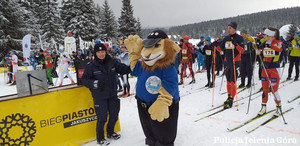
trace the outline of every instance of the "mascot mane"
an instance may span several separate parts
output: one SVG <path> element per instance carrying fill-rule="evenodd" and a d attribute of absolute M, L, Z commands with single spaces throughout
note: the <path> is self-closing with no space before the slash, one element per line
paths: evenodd
<path fill-rule="evenodd" d="M 176 50 L 175 49 L 172 41 L 168 39 L 165 39 L 164 42 L 164 48 L 163 48 L 165 55 L 162 59 L 158 60 L 153 66 L 148 66 L 143 60 L 142 62 L 142 66 L 144 70 L 153 72 L 156 69 L 161 69 L 166 68 L 172 64 L 173 62 L 174 64 L 176 54 Z"/>

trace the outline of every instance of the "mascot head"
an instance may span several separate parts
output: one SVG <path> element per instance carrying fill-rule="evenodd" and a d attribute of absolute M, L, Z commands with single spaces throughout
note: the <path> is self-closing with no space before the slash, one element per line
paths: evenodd
<path fill-rule="evenodd" d="M 156 30 L 152 32 L 147 36 L 147 39 L 143 40 L 143 47 L 141 53 L 142 65 L 144 69 L 149 71 L 153 71 L 157 68 L 160 69 L 165 68 L 169 66 L 173 63 L 174 63 L 176 54 L 180 51 L 180 49 L 178 45 L 172 41 L 168 39 L 168 37 L 164 31 L 158 30 Z"/>

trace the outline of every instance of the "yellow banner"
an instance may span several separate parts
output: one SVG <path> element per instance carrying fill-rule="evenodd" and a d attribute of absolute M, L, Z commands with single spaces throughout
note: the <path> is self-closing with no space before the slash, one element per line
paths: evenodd
<path fill-rule="evenodd" d="M 80 145 L 96 139 L 96 123 L 97 119 L 91 94 L 87 88 L 83 87 L 78 87 L 80 88 L 69 89 L 51 92 L 39 95 L 4 101 L 0 102 L 0 145 L 24 145 L 36 146 L 71 145 Z M 119 120 L 114 128 L 116 132 L 120 130 Z"/>

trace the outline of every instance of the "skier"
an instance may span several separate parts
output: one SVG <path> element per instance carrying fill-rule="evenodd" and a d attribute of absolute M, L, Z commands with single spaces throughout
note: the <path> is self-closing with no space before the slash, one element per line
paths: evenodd
<path fill-rule="evenodd" d="M 201 50 L 203 49 L 205 45 L 205 40 L 204 42 L 205 37 L 203 36 L 200 37 L 200 42 L 197 44 L 198 50 L 196 50 L 198 62 L 198 68 L 197 72 L 203 72 L 205 69 L 205 55 L 201 54 L 200 51 Z M 200 69 L 201 65 L 202 67 L 200 71 Z"/>
<path fill-rule="evenodd" d="M 262 100 L 262 105 L 261 109 L 258 114 L 262 115 L 266 113 L 266 104 L 268 100 L 268 96 L 269 88 L 271 85 L 271 89 L 274 96 L 277 109 L 275 115 L 276 116 L 280 115 L 281 105 L 281 99 L 278 93 L 278 88 L 280 80 L 279 72 L 280 64 L 279 60 L 280 54 L 282 51 L 282 42 L 280 41 L 279 30 L 274 28 L 266 28 L 264 32 L 265 36 L 264 37 L 266 42 L 264 42 L 261 46 L 263 57 L 262 73 L 262 77 L 261 80 L 263 89 Z"/>
<path fill-rule="evenodd" d="M 64 52 L 64 49 L 62 48 L 59 49 L 60 53 L 60 76 L 59 74 L 61 82 L 59 85 L 60 86 L 64 85 L 63 84 L 64 75 L 67 75 L 69 79 L 70 79 L 72 84 L 74 84 L 75 83 L 68 71 L 69 63 L 69 62 L 71 59 L 67 52 Z"/>
<path fill-rule="evenodd" d="M 94 49 L 94 53 L 95 59 L 87 64 L 84 73 L 82 77 L 83 85 L 89 88 L 92 94 L 94 100 L 94 104 L 97 116 L 97 127 L 96 131 L 97 135 L 97 143 L 101 145 L 107 145 L 110 143 L 105 139 L 103 130 L 106 122 L 107 122 L 107 118 L 109 119 L 108 123 L 107 128 L 107 138 L 117 140 L 122 136 L 114 132 L 115 123 L 117 122 L 120 108 L 120 101 L 117 96 L 117 80 L 115 80 L 117 73 L 126 74 L 130 73 L 130 67 L 118 62 L 107 54 L 107 50 L 105 46 L 101 43 L 95 44 Z M 107 116 L 109 112 L 109 118 Z"/>
<path fill-rule="evenodd" d="M 205 55 L 205 67 L 207 71 L 207 85 L 206 83 L 205 87 L 210 87 L 210 89 L 213 85 L 210 78 L 211 78 L 211 74 L 213 74 L 212 69 L 213 71 L 212 67 L 213 63 L 213 57 L 215 57 L 213 45 L 212 47 L 211 42 L 211 37 L 207 36 L 209 37 L 206 37 L 205 41 L 205 45 L 203 49 L 199 51 L 204 55 Z"/>
<path fill-rule="evenodd" d="M 16 80 L 15 73 L 17 72 L 18 66 L 18 57 L 16 55 L 16 51 L 11 51 L 10 53 L 12 65 L 12 72 L 13 82 L 9 85 L 16 85 Z"/>
<path fill-rule="evenodd" d="M 291 52 L 290 53 L 290 63 L 289 67 L 288 76 L 287 80 L 290 80 L 291 78 L 291 76 L 293 69 L 294 64 L 295 66 L 296 73 L 294 81 L 298 81 L 299 75 L 299 70 L 300 54 L 300 32 L 296 32 L 294 36 L 294 40 L 292 40 L 290 48 Z"/>
<path fill-rule="evenodd" d="M 185 71 L 188 65 L 190 71 L 191 77 L 192 75 L 192 80 L 189 84 L 195 83 L 194 73 L 192 67 L 192 56 L 194 51 L 193 50 L 193 46 L 190 42 L 189 44 L 189 38 L 186 34 L 186 36 L 184 36 L 184 41 L 181 51 L 180 51 L 182 55 L 182 61 L 181 76 L 180 80 L 179 85 L 182 85 L 183 83 L 183 74 Z"/>
<path fill-rule="evenodd" d="M 129 74 L 121 74 L 121 76 L 123 83 L 123 93 L 122 97 L 124 97 L 124 98 L 129 96 L 130 94 L 130 85 L 128 80 L 129 76 Z M 121 49 L 122 53 L 117 57 L 122 61 L 120 62 L 126 65 L 129 66 L 129 53 L 124 45 L 122 47 L 121 45 Z"/>
<path fill-rule="evenodd" d="M 244 39 L 244 50 L 246 50 L 242 53 L 241 60 L 241 64 L 240 68 L 241 74 L 241 83 L 239 86 L 239 88 L 244 88 L 245 86 L 245 79 L 247 76 L 248 80 L 246 87 L 249 88 L 251 87 L 252 78 L 253 70 L 254 50 L 255 47 L 256 49 L 255 41 L 251 36 L 247 35 L 247 31 L 246 30 L 242 30 L 241 33 L 241 35 Z"/>
<path fill-rule="evenodd" d="M 241 60 L 241 53 L 243 53 L 244 42 L 243 37 L 242 37 L 236 33 L 237 26 L 237 22 L 230 22 L 232 23 L 228 24 L 227 30 L 229 34 L 229 35 L 225 37 L 220 47 L 217 48 L 220 53 L 221 49 L 220 49 L 221 47 L 225 54 L 225 58 L 224 61 L 226 61 L 226 71 L 227 87 L 228 97 L 226 101 L 224 103 L 224 109 L 226 109 L 231 108 L 233 103 L 233 99 L 236 95 L 236 81 L 237 77 L 236 72 L 236 64 L 238 64 Z"/>

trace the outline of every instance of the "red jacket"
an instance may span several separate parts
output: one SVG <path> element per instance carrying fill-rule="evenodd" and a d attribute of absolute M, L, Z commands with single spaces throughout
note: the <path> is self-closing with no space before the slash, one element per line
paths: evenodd
<path fill-rule="evenodd" d="M 187 61 L 192 60 L 192 55 L 194 51 L 193 46 L 191 43 L 184 43 L 182 47 L 180 52 L 182 55 L 182 61 Z"/>

